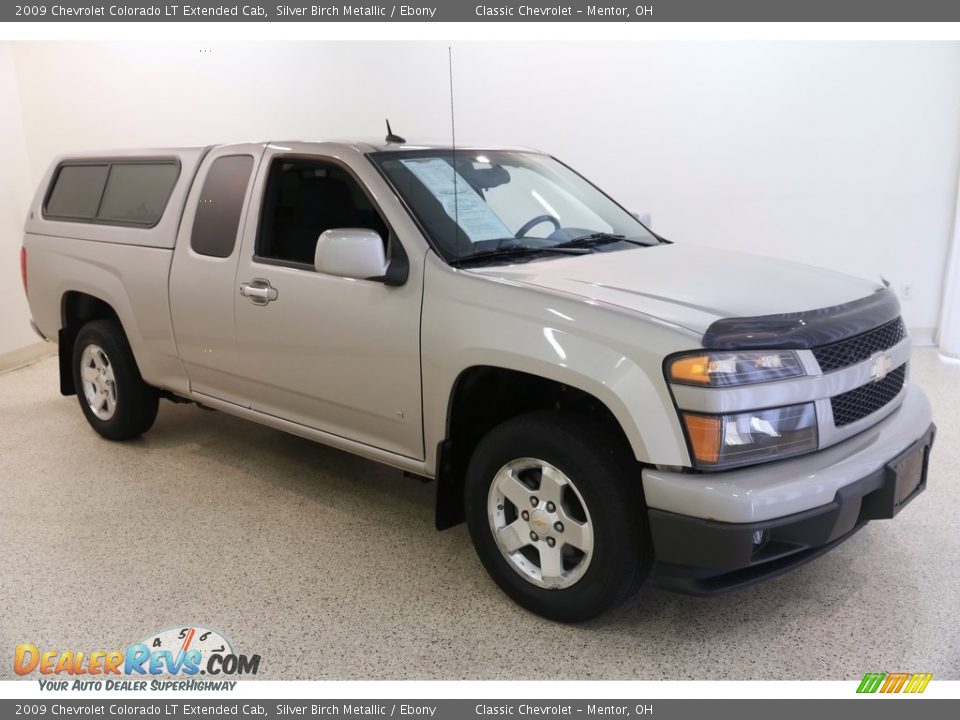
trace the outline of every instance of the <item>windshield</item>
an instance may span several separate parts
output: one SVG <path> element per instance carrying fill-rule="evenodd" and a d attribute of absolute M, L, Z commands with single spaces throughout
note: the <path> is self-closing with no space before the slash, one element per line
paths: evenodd
<path fill-rule="evenodd" d="M 579 175 L 554 159 L 540 154 L 514 151 L 475 151 L 457 149 L 455 160 L 452 151 L 403 151 L 375 153 L 371 157 L 405 201 L 428 234 L 438 252 L 449 262 L 502 255 L 589 252 L 585 247 L 618 244 L 625 248 L 641 245 L 655 245 L 659 240 L 628 212 Z"/>

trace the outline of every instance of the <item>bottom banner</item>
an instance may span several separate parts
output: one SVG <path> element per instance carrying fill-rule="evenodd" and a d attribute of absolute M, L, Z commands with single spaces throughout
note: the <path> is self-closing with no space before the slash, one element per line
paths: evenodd
<path fill-rule="evenodd" d="M 842 717 L 846 720 L 898 720 L 907 712 L 912 720 L 934 720 L 960 716 L 960 700 L 883 699 L 875 697 L 850 700 L 755 700 L 733 699 L 711 700 L 605 700 L 593 702 L 588 700 L 477 700 L 455 699 L 431 700 L 363 700 L 359 699 L 266 701 L 166 700 L 56 700 L 47 702 L 33 701 L 0 700 L 0 717 L 60 718 L 65 717 L 95 717 L 126 718 L 161 717 L 166 719 L 206 717 L 297 718 L 340 717 L 457 720 L 468 718 L 507 720 L 537 718 L 590 717 L 614 718 L 651 717 L 684 720 L 695 718 L 750 720 L 807 720 L 820 717 Z M 908 711 L 903 702 L 912 703 Z"/>

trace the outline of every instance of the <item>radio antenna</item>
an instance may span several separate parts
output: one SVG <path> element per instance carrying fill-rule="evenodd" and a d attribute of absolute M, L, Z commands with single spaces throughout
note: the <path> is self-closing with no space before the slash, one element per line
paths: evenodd
<path fill-rule="evenodd" d="M 456 145 L 453 75 L 452 47 L 448 45 L 448 66 L 450 103 L 451 143 L 454 201 L 455 239 L 455 245 L 456 253 L 458 258 L 462 257 L 460 242 L 460 235 L 459 214 L 458 210 L 459 202 L 457 186 Z"/>
<path fill-rule="evenodd" d="M 393 133 L 390 124 L 389 119 L 386 119 L 386 123 L 387 133 L 385 140 L 388 144 L 405 144 L 406 142 L 405 138 L 402 137 Z"/>

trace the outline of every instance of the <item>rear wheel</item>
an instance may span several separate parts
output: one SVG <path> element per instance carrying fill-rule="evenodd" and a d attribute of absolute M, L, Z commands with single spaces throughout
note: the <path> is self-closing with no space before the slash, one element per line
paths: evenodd
<path fill-rule="evenodd" d="M 73 351 L 74 382 L 81 408 L 90 425 L 103 437 L 113 440 L 127 440 L 143 434 L 153 425 L 157 414 L 159 399 L 157 391 L 143 381 L 123 330 L 116 320 L 95 320 L 83 326 L 77 336 Z"/>
<path fill-rule="evenodd" d="M 593 618 L 631 594 L 642 582 L 649 570 L 651 554 L 639 476 L 630 475 L 627 455 L 615 440 L 584 416 L 553 411 L 520 416 L 495 428 L 478 444 L 468 469 L 465 499 L 468 524 L 478 555 L 493 579 L 514 600 L 531 611 L 558 621 L 575 622 Z"/>

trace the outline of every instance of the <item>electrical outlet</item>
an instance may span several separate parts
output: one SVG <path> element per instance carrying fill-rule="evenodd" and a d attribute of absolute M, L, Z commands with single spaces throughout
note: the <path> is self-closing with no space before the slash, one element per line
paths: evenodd
<path fill-rule="evenodd" d="M 912 285 L 908 283 L 901 285 L 899 293 L 901 299 L 905 301 L 912 299 Z"/>

